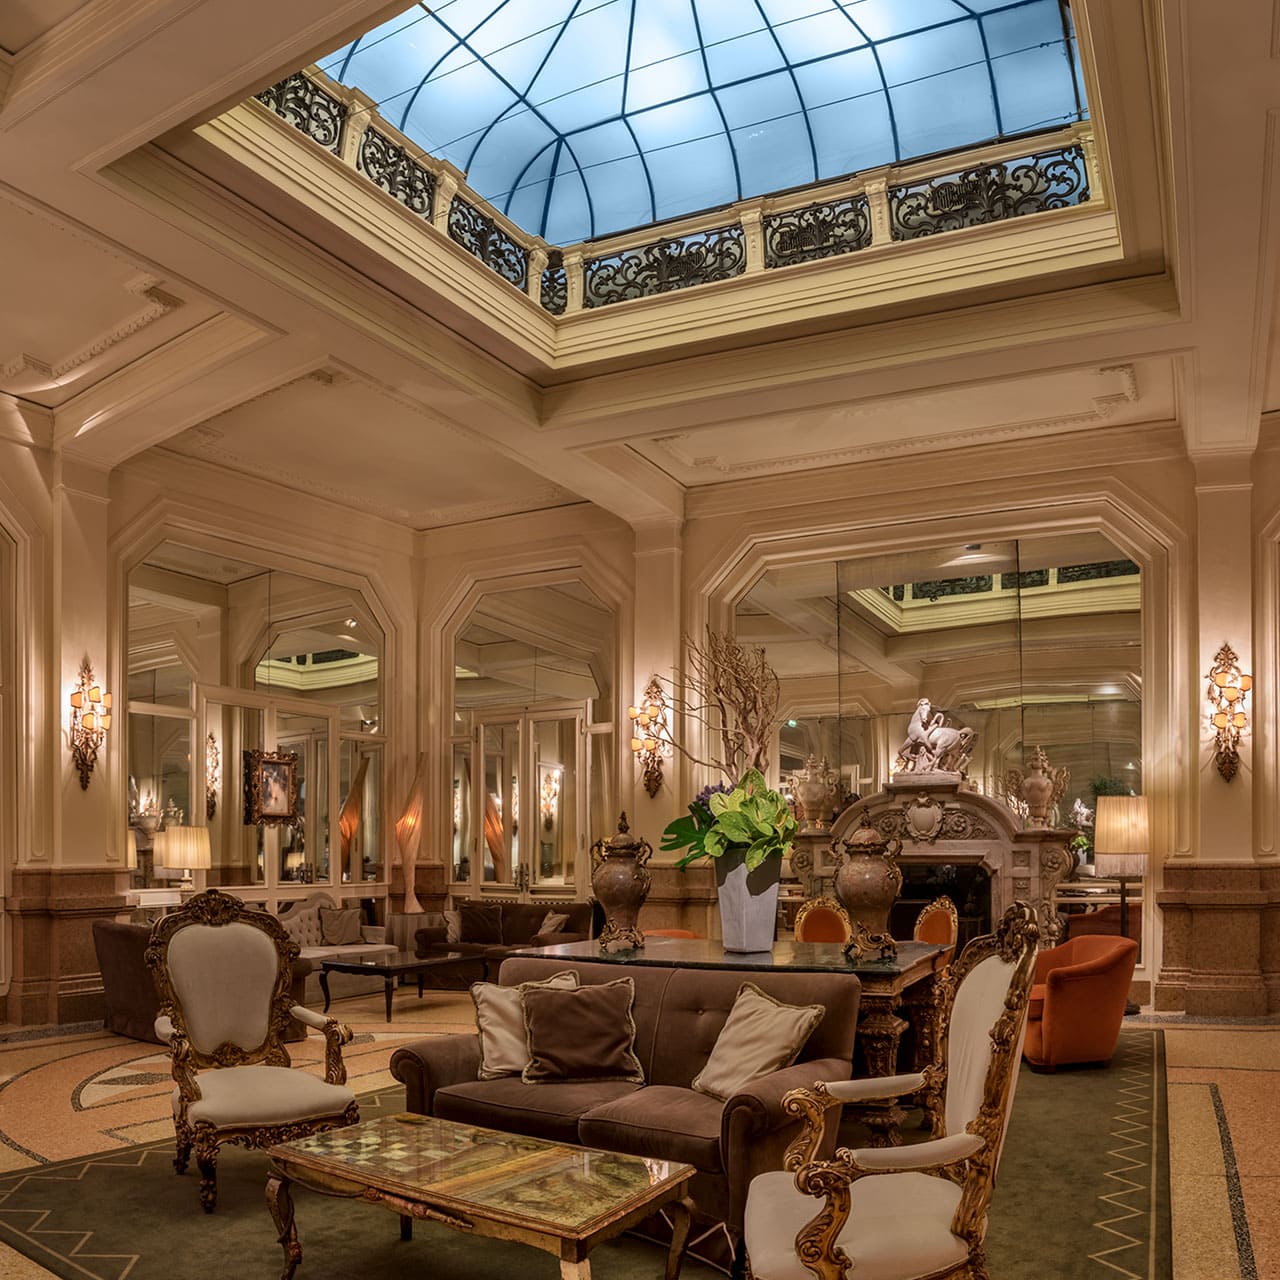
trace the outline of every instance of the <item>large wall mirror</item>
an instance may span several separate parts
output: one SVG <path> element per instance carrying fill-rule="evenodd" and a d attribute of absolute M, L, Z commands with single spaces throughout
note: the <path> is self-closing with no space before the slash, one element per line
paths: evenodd
<path fill-rule="evenodd" d="M 581 896 L 591 875 L 585 852 L 598 834 L 608 832 L 615 808 L 612 757 L 617 632 L 615 612 L 581 581 L 570 580 L 492 592 L 480 598 L 457 631 L 454 645 L 453 736 L 450 743 L 451 873 L 455 893 L 498 893 L 505 897 Z"/>
<path fill-rule="evenodd" d="M 355 589 L 166 540 L 129 573 L 129 661 L 128 812 L 139 859 L 133 880 L 136 889 L 171 888 L 186 872 L 165 864 L 166 832 L 181 827 L 207 827 L 211 853 L 204 881 L 263 898 L 302 896 L 314 885 L 361 885 L 361 894 L 385 893 L 383 770 L 382 630 Z"/>
<path fill-rule="evenodd" d="M 1142 663 L 1140 569 L 1102 535 L 1078 533 L 999 542 L 958 544 L 917 551 L 767 569 L 737 604 L 735 623 L 739 639 L 763 645 L 781 679 L 783 718 L 774 765 L 784 779 L 815 754 L 841 772 L 848 795 L 866 795 L 882 788 L 894 769 L 912 712 L 925 697 L 935 713 L 978 734 L 968 774 L 973 787 L 1002 799 L 1005 773 L 1041 745 L 1053 765 L 1070 769 L 1071 781 L 1058 806 L 1056 820 L 1067 825 L 1093 808 L 1097 793 L 1142 792 Z"/>

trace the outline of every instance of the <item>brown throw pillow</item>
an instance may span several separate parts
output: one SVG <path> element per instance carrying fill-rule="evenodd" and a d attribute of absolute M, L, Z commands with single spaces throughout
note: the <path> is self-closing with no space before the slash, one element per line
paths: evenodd
<path fill-rule="evenodd" d="M 523 996 L 526 990 L 543 987 L 577 988 L 579 979 L 577 970 L 565 970 L 543 981 L 506 987 L 491 983 L 474 983 L 470 989 L 476 1012 L 481 1055 L 477 1078 L 484 1080 L 520 1074 L 530 1059 L 523 1013 Z"/>
<path fill-rule="evenodd" d="M 530 1062 L 522 1071 L 522 1079 L 529 1084 L 611 1080 L 644 1083 L 643 1070 L 633 1050 L 636 1029 L 632 1014 L 635 982 L 628 977 L 607 983 L 580 987 L 576 990 L 528 989 L 523 990 L 524 1014 Z"/>
<path fill-rule="evenodd" d="M 358 908 L 343 908 L 335 909 L 320 907 L 319 912 L 323 945 L 348 945 L 362 942 L 360 923 L 360 912 Z"/>
<path fill-rule="evenodd" d="M 497 904 L 463 902 L 460 906 L 460 941 L 468 943 L 500 945 L 502 941 L 501 926 L 501 907 Z"/>
<path fill-rule="evenodd" d="M 823 1016 L 823 1005 L 795 1006 L 778 1001 L 750 982 L 745 982 L 741 987 L 704 1068 L 692 1082 L 692 1088 L 726 1101 L 751 1080 L 791 1064 Z"/>

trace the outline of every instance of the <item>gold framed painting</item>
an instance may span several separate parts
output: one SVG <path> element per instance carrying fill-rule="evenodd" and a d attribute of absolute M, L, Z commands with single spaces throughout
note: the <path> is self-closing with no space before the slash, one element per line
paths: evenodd
<path fill-rule="evenodd" d="M 298 756 L 290 752 L 268 752 L 254 749 L 244 751 L 244 825 L 295 825 L 299 819 Z"/>

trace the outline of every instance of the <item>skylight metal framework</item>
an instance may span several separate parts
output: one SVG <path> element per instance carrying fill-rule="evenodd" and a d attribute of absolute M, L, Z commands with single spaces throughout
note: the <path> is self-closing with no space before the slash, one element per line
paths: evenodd
<path fill-rule="evenodd" d="M 864 169 L 1060 126 L 1082 119 L 1086 110 L 1066 0 L 444 0 L 430 9 L 419 3 L 323 60 L 322 70 L 375 99 L 382 115 L 423 148 L 464 170 L 470 186 L 520 226 L 554 244 L 567 244 Z"/>

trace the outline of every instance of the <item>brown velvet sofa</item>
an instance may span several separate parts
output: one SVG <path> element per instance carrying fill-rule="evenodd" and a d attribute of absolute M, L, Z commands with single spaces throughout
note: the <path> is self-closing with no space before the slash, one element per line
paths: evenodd
<path fill-rule="evenodd" d="M 165 1043 L 155 1032 L 154 1024 L 159 1011 L 159 999 L 144 954 L 152 932 L 149 925 L 99 919 L 93 922 L 93 938 L 104 990 L 104 1028 L 119 1035 L 160 1044 Z M 302 1004 L 307 976 L 316 966 L 309 960 L 295 960 L 292 972 L 291 996 L 294 1003 Z M 291 1041 L 306 1039 L 306 1026 L 290 1018 L 284 1039 Z"/>
<path fill-rule="evenodd" d="M 627 975 L 635 981 L 635 1051 L 644 1070 L 645 1084 L 614 1082 L 524 1084 L 519 1076 L 477 1080 L 480 1058 L 478 1036 L 432 1036 L 398 1048 L 391 1059 L 391 1073 L 404 1084 L 410 1111 L 486 1127 L 649 1157 L 687 1162 L 697 1169 L 690 1192 L 700 1213 L 721 1221 L 738 1237 L 749 1183 L 758 1172 L 781 1168 L 785 1149 L 802 1128 L 783 1111 L 782 1098 L 791 1088 L 850 1078 L 860 985 L 853 973 L 791 973 L 646 967 L 532 958 L 512 958 L 503 963 L 497 980 L 506 987 L 574 968 L 582 985 L 611 982 Z M 774 998 L 790 1004 L 821 1004 L 827 1010 L 792 1066 L 754 1080 L 725 1102 L 691 1089 L 692 1079 L 704 1066 L 743 982 L 749 980 Z"/>
<path fill-rule="evenodd" d="M 1086 933 L 1038 954 L 1031 993 L 1023 1055 L 1035 1069 L 1051 1071 L 1058 1066 L 1073 1063 L 1108 1063 L 1116 1048 L 1138 953 L 1138 944 L 1131 939 Z"/>
<path fill-rule="evenodd" d="M 448 927 L 443 922 L 419 928 L 415 934 L 416 954 L 421 957 L 454 953 L 475 957 L 475 962 L 431 971 L 425 975 L 426 985 L 447 989 L 466 989 L 473 982 L 484 980 L 495 972 L 499 963 L 515 950 L 589 940 L 592 927 L 592 904 L 588 902 L 553 903 L 543 902 L 521 903 L 511 902 L 477 903 L 462 901 L 457 904 L 461 915 L 462 934 L 459 942 L 447 942 Z M 544 933 L 537 932 L 548 912 L 567 915 L 569 919 L 560 931 Z"/>

